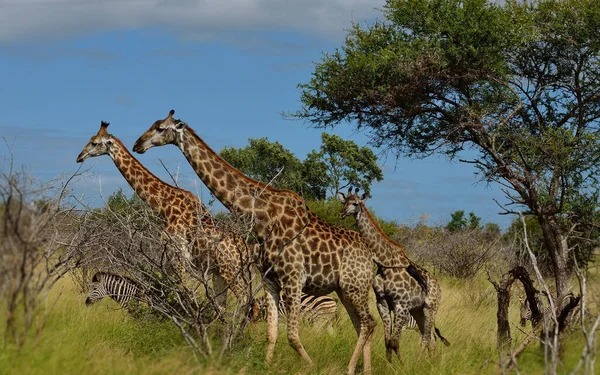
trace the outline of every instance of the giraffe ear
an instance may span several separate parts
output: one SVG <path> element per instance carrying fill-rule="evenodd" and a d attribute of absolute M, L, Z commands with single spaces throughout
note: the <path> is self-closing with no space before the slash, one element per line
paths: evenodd
<path fill-rule="evenodd" d="M 180 121 L 176 124 L 175 125 L 175 129 L 178 131 L 182 131 L 187 125 L 187 124 L 181 121 Z"/>
<path fill-rule="evenodd" d="M 340 201 L 344 202 L 346 199 L 346 195 L 345 197 L 344 193 L 338 191 L 337 193 L 337 197 Z"/>

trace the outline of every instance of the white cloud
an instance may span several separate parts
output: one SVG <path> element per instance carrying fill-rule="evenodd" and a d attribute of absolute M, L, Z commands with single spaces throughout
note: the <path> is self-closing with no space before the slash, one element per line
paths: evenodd
<path fill-rule="evenodd" d="M 300 31 L 322 36 L 333 37 L 341 35 L 344 29 L 350 25 L 352 20 L 358 21 L 372 18 L 378 13 L 373 9 L 382 5 L 384 0 L 371 1 L 367 0 L 219 0 L 4 0 L 0 5 L 0 42 L 11 42 L 44 38 L 71 37 L 93 32 L 132 29 L 146 27 L 167 29 L 184 37 L 204 38 L 211 39 L 222 33 L 241 30 L 278 31 Z"/>

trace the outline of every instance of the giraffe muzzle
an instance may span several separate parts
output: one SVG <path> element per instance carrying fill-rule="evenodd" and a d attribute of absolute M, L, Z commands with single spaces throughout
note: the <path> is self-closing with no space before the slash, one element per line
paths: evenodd
<path fill-rule="evenodd" d="M 143 142 L 140 137 L 134 144 L 133 149 L 134 152 L 141 154 L 145 153 L 147 150 L 147 149 L 143 147 Z"/>

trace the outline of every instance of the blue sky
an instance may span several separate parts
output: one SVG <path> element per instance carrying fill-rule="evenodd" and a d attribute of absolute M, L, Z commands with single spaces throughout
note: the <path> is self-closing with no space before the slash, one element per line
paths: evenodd
<path fill-rule="evenodd" d="M 16 165 L 27 165 L 37 177 L 46 180 L 77 169 L 76 157 L 103 120 L 111 123 L 109 130 L 129 147 L 142 132 L 172 109 L 217 151 L 227 146 L 244 147 L 248 138 L 268 137 L 272 141 L 278 141 L 302 159 L 312 150 L 319 147 L 321 130 L 310 128 L 301 122 L 283 119 L 279 113 L 297 110 L 300 105 L 297 84 L 306 82 L 323 52 L 332 51 L 343 43 L 344 31 L 353 21 L 367 21 L 378 15 L 376 9 L 383 1 L 351 0 L 320 1 L 314 0 L 281 1 L 277 0 L 216 1 L 204 0 L 5 0 L 0 3 L 0 72 L 3 88 L 0 92 L 0 133 L 11 145 Z M 507 226 L 512 218 L 501 215 L 493 199 L 503 200 L 498 187 L 477 183 L 473 167 L 439 157 L 415 160 L 382 155 L 380 160 L 385 180 L 374 184 L 369 205 L 380 216 L 403 223 L 415 223 L 423 213 L 430 216 L 429 225 L 446 222 L 454 210 L 473 211 L 484 220 Z M 74 185 L 74 191 L 92 205 L 100 205 L 100 188 L 104 198 L 120 187 L 130 190 L 110 159 L 106 156 L 87 160 L 83 166 L 90 169 L 88 176 Z M 136 155 L 149 169 L 169 182 L 160 160 L 173 172 L 179 170 L 179 186 L 198 192 L 206 202 L 210 195 L 177 149 L 171 146 L 154 149 L 143 155 Z M 330 132 L 364 145 L 369 141 L 365 134 L 354 133 L 349 125 L 342 125 Z M 5 165 L 9 154 L 7 146 L 1 145 L 0 156 Z"/>

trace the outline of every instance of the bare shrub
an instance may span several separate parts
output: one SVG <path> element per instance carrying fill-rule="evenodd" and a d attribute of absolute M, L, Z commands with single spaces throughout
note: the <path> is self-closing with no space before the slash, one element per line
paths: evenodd
<path fill-rule="evenodd" d="M 48 293 L 54 284 L 77 264 L 80 256 L 72 240 L 73 234 L 79 232 L 78 219 L 75 209 L 76 203 L 69 194 L 68 186 L 79 174 L 59 177 L 46 183 L 37 180 L 25 169 L 15 170 L 12 157 L 2 167 L 0 175 L 0 208 L 1 218 L 0 239 L 0 307 L 4 309 L 2 322 L 5 340 L 14 344 L 21 349 L 31 334 L 38 338 L 45 324 L 47 310 L 45 306 L 51 305 L 56 301 L 48 301 Z M 81 239 L 85 241 L 84 234 Z"/>
<path fill-rule="evenodd" d="M 417 226 L 413 229 L 404 227 L 399 230 L 395 239 L 404 246 L 409 257 L 423 264 L 430 264 L 445 275 L 462 278 L 470 278 L 477 274 L 484 266 L 500 253 L 502 246 L 498 237 L 491 236 L 487 233 L 479 229 L 455 231 L 449 231 L 439 227 Z"/>
<path fill-rule="evenodd" d="M 563 335 L 567 327 L 575 322 L 579 322 L 580 328 L 571 327 L 571 332 L 580 330 L 586 341 L 579 360 L 572 373 L 594 373 L 594 369 L 596 357 L 596 332 L 600 324 L 600 320 L 596 308 L 595 315 L 589 310 L 587 305 L 589 300 L 594 301 L 597 309 L 598 303 L 597 297 L 588 291 L 589 263 L 581 270 L 575 258 L 574 262 L 576 274 L 579 282 L 579 295 L 575 295 L 571 292 L 564 296 L 553 297 L 552 288 L 544 278 L 537 258 L 529 243 L 528 226 L 523 215 L 519 213 L 523 232 L 522 251 L 528 255 L 536 282 L 531 279 L 525 267 L 518 266 L 505 273 L 499 283 L 495 282 L 488 271 L 489 281 L 495 286 L 498 296 L 498 343 L 500 358 L 499 364 L 503 373 L 518 365 L 517 360 L 520 355 L 531 342 L 536 339 L 542 344 L 544 355 L 544 373 L 557 373 L 561 362 L 561 356 L 564 348 Z M 510 296 L 510 289 L 512 282 L 518 278 L 522 283 L 526 294 L 526 299 L 521 305 L 521 319 L 523 323 L 527 319 L 532 321 L 532 332 L 527 334 L 524 340 L 516 347 L 510 347 L 510 329 L 507 318 L 507 313 Z"/>
<path fill-rule="evenodd" d="M 90 237 L 83 249 L 82 268 L 80 277 L 87 278 L 97 271 L 107 271 L 130 277 L 143 291 L 145 301 L 151 311 L 168 319 L 177 326 L 197 358 L 205 358 L 214 354 L 211 342 L 211 333 L 220 337 L 222 344 L 219 356 L 231 348 L 233 343 L 244 333 L 247 322 L 247 313 L 251 308 L 255 290 L 249 290 L 246 296 L 237 300 L 225 310 L 218 302 L 221 293 L 226 292 L 229 288 L 228 284 L 223 291 L 213 285 L 212 276 L 216 270 L 216 265 L 211 255 L 213 249 L 203 249 L 199 254 L 194 254 L 184 276 L 175 270 L 180 252 L 177 241 L 167 241 L 163 235 L 162 225 L 153 212 L 144 205 L 131 204 L 118 210 L 107 205 L 101 209 L 91 209 L 81 217 L 81 225 L 88 229 L 84 232 Z M 250 277 L 251 256 L 252 252 L 248 247 L 239 251 L 243 266 L 236 277 Z M 231 223 L 222 229 L 231 231 L 235 228 L 249 228 L 243 224 Z M 200 241 L 217 247 L 219 238 L 205 238 Z M 241 237 L 247 233 L 238 233 Z M 217 220 L 215 225 L 222 225 Z"/>
<path fill-rule="evenodd" d="M 600 299 L 597 293 L 589 292 L 588 277 L 589 279 L 589 267 L 581 269 L 575 260 L 575 270 L 577 275 L 581 299 L 581 303 L 580 308 L 575 310 L 578 315 L 573 317 L 573 322 L 579 322 L 579 327 L 577 327 L 581 332 L 585 340 L 585 344 L 576 367 L 572 372 L 573 374 L 582 372 L 585 374 L 593 374 L 598 351 L 597 344 L 597 332 L 600 327 L 600 313 L 597 311 L 600 306 Z M 596 309 L 595 316 L 588 307 L 590 305 L 595 305 Z"/>

